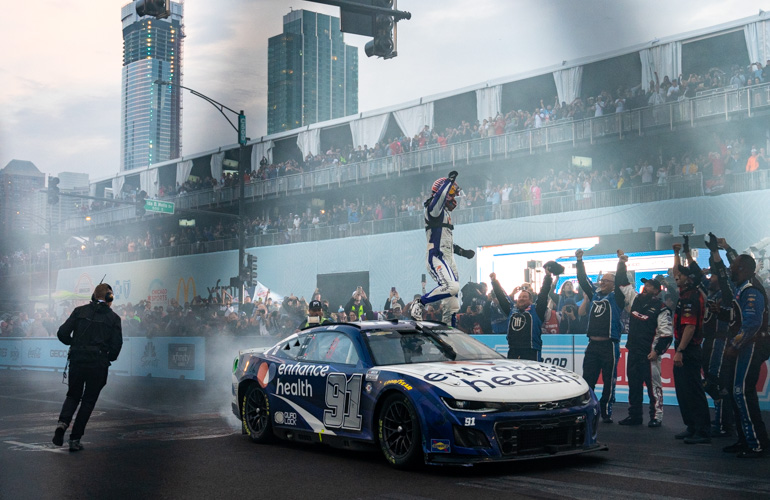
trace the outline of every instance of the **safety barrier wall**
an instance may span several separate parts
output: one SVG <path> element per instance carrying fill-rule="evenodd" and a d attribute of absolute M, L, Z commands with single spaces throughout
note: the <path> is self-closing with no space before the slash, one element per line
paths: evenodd
<path fill-rule="evenodd" d="M 203 337 L 158 337 L 152 338 L 126 337 L 118 360 L 111 364 L 110 373 L 115 375 L 204 380 L 205 376 L 206 342 Z M 34 370 L 47 371 L 62 371 L 66 365 L 68 348 L 55 338 L 0 338 L 0 369 Z"/>
<path fill-rule="evenodd" d="M 119 359 L 110 366 L 110 373 L 119 375 L 198 380 L 206 380 L 206 342 L 204 337 L 129 337 L 124 339 L 124 345 Z M 17 369 L 51 371 L 63 371 L 66 361 L 67 347 L 54 338 L 8 338 L 0 340 L 0 369 Z M 543 337 L 542 361 L 582 374 L 583 356 L 588 343 L 587 337 L 578 335 L 548 335 Z M 673 376 L 673 357 L 674 351 L 673 346 L 662 358 L 662 381 L 665 405 L 677 405 Z M 616 402 L 628 402 L 628 386 L 626 368 L 626 336 L 622 336 L 617 369 Z M 761 371 L 757 387 L 760 406 L 762 410 L 770 411 L 770 361 L 767 361 Z M 508 347 L 506 335 L 474 335 L 472 336 L 503 355 L 507 355 Z M 266 345 L 270 340 L 266 337 L 245 337 L 231 340 L 232 358 L 236 356 L 239 349 Z M 601 395 L 604 386 L 601 377 L 596 387 L 597 395 Z M 225 356 L 226 367 L 217 367 L 217 371 L 224 371 L 229 368 L 230 357 Z M 648 396 L 644 390 L 644 402 L 648 404 Z"/>
<path fill-rule="evenodd" d="M 543 343 L 541 355 L 544 362 L 557 365 L 582 375 L 583 356 L 588 343 L 588 338 L 581 335 L 547 335 L 542 337 Z M 674 348 L 672 347 L 662 357 L 661 375 L 663 388 L 664 404 L 669 405 L 677 405 L 673 375 L 673 364 Z M 628 402 L 628 382 L 626 369 L 627 352 L 625 346 L 627 338 L 624 334 L 621 339 L 620 357 L 617 364 L 616 401 L 621 402 Z M 770 370 L 770 361 L 766 361 L 761 371 L 757 385 L 759 402 L 761 410 L 770 410 L 770 385 L 768 374 Z M 508 351 L 508 344 L 505 335 L 473 335 L 473 337 L 505 356 Z M 595 389 L 598 397 L 600 397 L 604 386 L 600 377 Z M 649 403 L 646 388 L 644 394 L 644 402 Z"/>

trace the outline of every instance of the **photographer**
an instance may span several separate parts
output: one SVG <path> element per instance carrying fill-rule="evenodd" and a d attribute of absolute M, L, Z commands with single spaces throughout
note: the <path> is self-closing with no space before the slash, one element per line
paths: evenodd
<path fill-rule="evenodd" d="M 111 286 L 102 282 L 95 289 L 89 304 L 76 308 L 56 333 L 60 341 L 69 347 L 70 379 L 68 392 L 60 414 L 58 424 L 52 441 L 57 446 L 62 446 L 64 435 L 78 406 L 80 406 L 69 440 L 69 451 L 79 451 L 83 449 L 80 440 L 97 400 L 101 390 L 106 384 L 109 365 L 118 358 L 123 343 L 120 317 L 111 308 L 114 297 Z"/>
<path fill-rule="evenodd" d="M 345 306 L 345 310 L 349 316 L 352 311 L 356 316 L 357 320 L 373 319 L 372 307 L 362 286 L 359 286 L 353 294 L 351 298 Z"/>

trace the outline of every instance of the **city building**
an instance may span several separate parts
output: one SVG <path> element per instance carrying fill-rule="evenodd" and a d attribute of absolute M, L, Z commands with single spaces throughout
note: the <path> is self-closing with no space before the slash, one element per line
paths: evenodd
<path fill-rule="evenodd" d="M 136 0 L 122 7 L 121 13 L 124 45 L 123 58 L 121 104 L 121 171 L 140 169 L 149 165 L 181 156 L 181 130 L 182 112 L 181 89 L 172 85 L 160 86 L 154 83 L 159 80 L 179 85 L 182 81 L 183 7 L 181 3 L 171 2 L 171 15 L 165 19 L 156 19 L 150 16 L 139 16 L 136 11 Z"/>
<path fill-rule="evenodd" d="M 21 231 L 29 231 L 40 234 L 46 231 L 45 214 L 46 195 L 41 191 L 45 189 L 45 175 L 30 161 L 13 159 L 0 172 L 0 235 L 4 241 L 10 241 L 14 235 Z"/>
<path fill-rule="evenodd" d="M 275 133 L 358 113 L 358 48 L 344 43 L 339 18 L 304 10 L 295 10 L 283 17 L 284 29 L 282 34 L 269 38 L 268 45 L 268 133 Z"/>

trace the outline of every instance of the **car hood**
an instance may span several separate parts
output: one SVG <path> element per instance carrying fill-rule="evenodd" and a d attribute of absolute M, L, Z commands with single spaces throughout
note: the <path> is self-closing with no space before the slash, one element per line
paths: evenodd
<path fill-rule="evenodd" d="M 498 360 L 442 362 L 406 364 L 375 367 L 381 372 L 388 371 L 415 378 L 437 387 L 450 394 L 452 398 L 479 401 L 508 402 L 531 402 L 554 401 L 575 397 L 583 394 L 590 388 L 583 378 L 575 373 L 553 365 L 533 361 L 500 359 Z"/>

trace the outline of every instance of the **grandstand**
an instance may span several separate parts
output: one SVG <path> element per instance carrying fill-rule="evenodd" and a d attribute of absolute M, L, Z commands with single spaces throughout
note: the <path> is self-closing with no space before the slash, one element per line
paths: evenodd
<path fill-rule="evenodd" d="M 750 34 L 767 31 L 770 21 L 751 18 L 659 41 L 652 46 L 627 48 L 560 67 L 502 79 L 444 94 L 261 138 L 249 143 L 248 181 L 245 187 L 248 250 L 260 257 L 260 280 L 282 293 L 311 295 L 317 275 L 368 271 L 372 295 L 378 303 L 391 286 L 417 292 L 425 254 L 420 205 L 434 179 L 456 169 L 466 196 L 454 214 L 456 242 L 467 247 L 612 234 L 622 230 L 694 223 L 699 231 L 715 230 L 743 250 L 769 233 L 762 213 L 767 213 L 768 169 L 743 173 L 752 144 L 768 150 L 768 115 L 770 111 L 770 80 L 752 73 L 750 64 L 762 55 L 761 43 Z M 216 213 L 238 214 L 237 145 L 217 148 L 92 183 L 91 194 L 128 200 L 142 189 L 152 198 L 173 201 L 178 211 L 173 217 L 149 214 L 139 218 L 132 205 L 95 204 L 77 217 L 63 221 L 51 258 L 52 270 L 70 270 L 59 275 L 57 289 L 71 289 L 72 276 L 83 272 L 134 276 L 169 265 L 144 261 L 184 257 L 179 277 L 195 274 L 184 270 L 216 265 L 201 281 L 207 283 L 236 275 L 234 253 L 238 247 L 234 225 Z M 21 263 L 10 262 L 3 271 L 13 285 L 37 296 L 49 265 L 28 247 L 30 258 Z M 679 93 L 654 105 L 649 96 L 680 75 L 687 75 Z M 639 179 L 637 166 L 653 165 L 656 173 L 653 183 Z M 462 280 L 478 279 L 472 262 L 462 262 Z M 488 202 L 489 193 L 510 188 L 507 201 Z M 648 89 L 654 68 L 660 76 L 658 88 Z M 65 240 L 76 236 L 82 244 L 65 250 Z M 534 181 L 543 193 L 536 198 L 530 193 Z M 720 155 L 722 171 L 718 167 L 711 154 Z M 732 83 L 737 70 L 744 83 Z M 734 166 L 723 171 L 728 158 Z"/>

